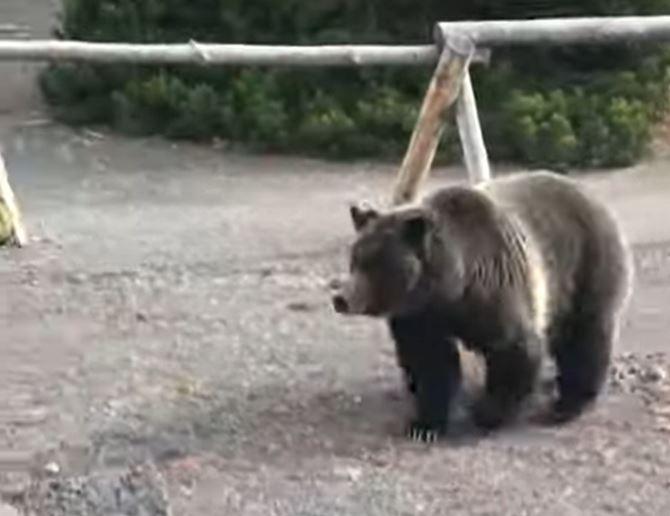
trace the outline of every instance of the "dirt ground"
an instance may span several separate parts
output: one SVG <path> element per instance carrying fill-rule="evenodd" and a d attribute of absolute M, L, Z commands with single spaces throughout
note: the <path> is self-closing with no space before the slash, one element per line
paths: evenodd
<path fill-rule="evenodd" d="M 563 428 L 542 428 L 526 423 L 482 439 L 465 429 L 434 446 L 410 443 L 401 436 L 407 404 L 387 333 L 381 322 L 338 318 L 329 307 L 328 281 L 344 269 L 351 232 L 346 206 L 351 199 L 385 199 L 396 167 L 360 163 L 346 166 L 301 159 L 238 155 L 219 149 L 122 138 L 34 123 L 40 108 L 34 96 L 26 95 L 0 117 L 2 144 L 13 184 L 23 207 L 32 242 L 25 250 L 0 250 L 0 498 L 18 507 L 31 507 L 34 514 L 107 514 L 89 499 L 104 499 L 104 477 L 135 463 L 149 465 L 157 479 L 153 509 L 129 509 L 121 514 L 167 514 L 167 503 L 174 515 L 533 515 L 670 514 L 670 386 L 668 350 L 670 279 L 670 160 L 664 153 L 633 169 L 585 176 L 581 179 L 618 212 L 636 252 L 637 281 L 607 391 L 594 411 Z M 429 187 L 465 178 L 463 169 L 436 169 Z M 18 0 L 10 0 L 0 14 L 21 14 Z M 73 500 L 89 488 L 88 510 Z M 47 2 L 25 2 L 40 13 Z"/>

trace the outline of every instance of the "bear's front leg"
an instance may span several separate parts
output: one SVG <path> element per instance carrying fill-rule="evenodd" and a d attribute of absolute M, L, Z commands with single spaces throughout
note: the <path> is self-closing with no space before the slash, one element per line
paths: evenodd
<path fill-rule="evenodd" d="M 391 330 L 395 341 L 398 363 L 403 370 L 408 388 L 414 395 L 416 414 L 405 432 L 413 440 L 425 442 L 434 441 L 446 432 L 449 415 L 450 403 L 461 383 L 461 374 L 460 357 L 456 340 L 448 337 L 438 330 L 437 326 L 422 318 L 405 318 L 391 320 Z"/>
<path fill-rule="evenodd" d="M 497 428 L 516 417 L 522 404 L 533 391 L 535 387 L 539 373 L 541 361 L 541 350 L 539 338 L 529 333 L 522 338 L 508 343 L 500 344 L 485 352 L 486 364 L 486 384 L 485 393 L 474 407 L 474 415 L 475 423 L 482 428 L 492 430 Z"/>
<path fill-rule="evenodd" d="M 433 355 L 434 360 L 425 363 L 415 380 L 416 384 L 415 402 L 416 410 L 415 418 L 410 422 L 406 432 L 409 438 L 416 441 L 427 442 L 435 441 L 444 434 L 447 429 L 451 403 L 460 383 L 460 357 L 455 344 L 442 342 L 441 347 L 448 348 L 448 352 L 444 349 Z"/>

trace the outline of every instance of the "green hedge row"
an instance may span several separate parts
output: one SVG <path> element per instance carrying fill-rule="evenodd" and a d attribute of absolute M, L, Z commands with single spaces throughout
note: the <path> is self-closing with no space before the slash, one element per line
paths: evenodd
<path fill-rule="evenodd" d="M 413 68 L 309 69 L 166 67 L 72 64 L 53 64 L 44 71 L 39 82 L 56 118 L 71 124 L 105 124 L 129 134 L 162 134 L 171 138 L 204 139 L 218 137 L 261 150 L 296 152 L 335 158 L 368 157 L 396 159 L 405 151 L 431 70 Z M 651 129 L 667 110 L 670 55 L 663 46 L 631 44 L 607 47 L 529 48 L 495 51 L 492 66 L 472 71 L 485 138 L 493 159 L 560 168 L 567 167 L 629 165 L 641 157 L 649 144 Z M 66 0 L 59 35 L 68 38 L 97 41 L 182 42 L 192 38 L 205 42 L 290 43 L 427 43 L 435 20 L 515 18 L 546 16 L 650 14 L 670 12 L 670 0 L 600 0 L 568 1 L 472 0 L 468 2 L 425 0 L 119 0 Z M 447 130 L 439 158 L 460 159 L 455 130 Z"/>

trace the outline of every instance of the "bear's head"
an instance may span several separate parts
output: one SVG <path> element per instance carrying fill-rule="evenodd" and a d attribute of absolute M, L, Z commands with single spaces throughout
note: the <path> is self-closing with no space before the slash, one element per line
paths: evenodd
<path fill-rule="evenodd" d="M 417 206 L 399 208 L 383 213 L 369 206 L 352 206 L 349 211 L 357 237 L 350 249 L 348 277 L 337 285 L 332 300 L 335 311 L 342 314 L 382 317 L 403 314 L 420 307 L 429 289 L 425 281 L 429 278 L 435 250 L 435 222 L 433 214 L 423 207 Z"/>

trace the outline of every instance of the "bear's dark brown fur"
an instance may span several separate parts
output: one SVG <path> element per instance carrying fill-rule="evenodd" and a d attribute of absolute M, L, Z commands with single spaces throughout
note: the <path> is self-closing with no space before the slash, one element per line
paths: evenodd
<path fill-rule="evenodd" d="M 500 177 L 476 187 L 454 186 L 439 189 L 416 205 L 395 208 L 383 213 L 371 208 L 352 208 L 351 215 L 358 236 L 351 249 L 350 275 L 332 300 L 338 313 L 386 317 L 396 346 L 398 360 L 416 400 L 416 417 L 408 429 L 413 438 L 433 439 L 446 429 L 450 402 L 462 379 L 458 342 L 481 355 L 486 363 L 486 385 L 474 411 L 475 421 L 484 428 L 496 428 L 516 415 L 522 403 L 534 390 L 545 347 L 556 364 L 558 393 L 551 412 L 555 421 L 567 421 L 578 415 L 596 399 L 604 383 L 621 314 L 629 295 L 632 273 L 629 250 L 616 221 L 609 210 L 570 179 L 546 171 Z"/>

